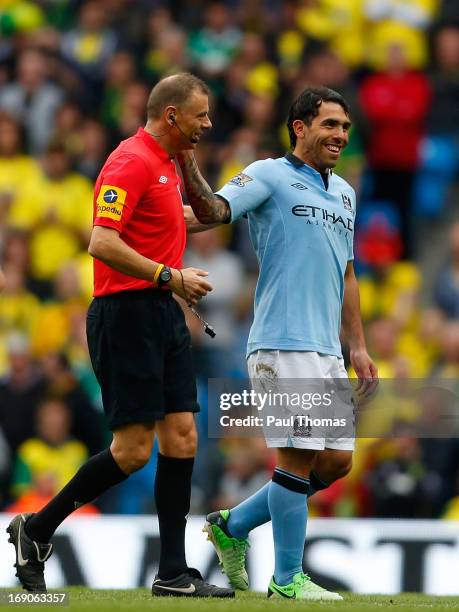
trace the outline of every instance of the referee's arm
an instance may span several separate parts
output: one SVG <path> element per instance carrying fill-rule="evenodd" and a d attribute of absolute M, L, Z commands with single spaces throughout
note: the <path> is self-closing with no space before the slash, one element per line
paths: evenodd
<path fill-rule="evenodd" d="M 124 274 L 148 281 L 153 279 L 157 268 L 160 264 L 149 259 L 140 254 L 129 246 L 121 239 L 117 230 L 102 226 L 95 226 L 92 232 L 88 251 L 91 256 L 101 261 L 112 268 Z"/>
<path fill-rule="evenodd" d="M 143 256 L 126 244 L 115 229 L 97 225 L 93 227 L 88 251 L 91 256 L 101 261 L 110 267 L 126 275 L 152 282 L 157 269 L 161 264 Z M 194 268 L 187 268 L 180 271 L 171 268 L 172 278 L 167 285 L 171 290 L 194 305 L 212 289 L 212 286 L 203 278 L 208 275 L 206 271 Z"/>
<path fill-rule="evenodd" d="M 0 292 L 3 290 L 6 284 L 6 281 L 5 276 L 3 272 L 0 267 Z"/>

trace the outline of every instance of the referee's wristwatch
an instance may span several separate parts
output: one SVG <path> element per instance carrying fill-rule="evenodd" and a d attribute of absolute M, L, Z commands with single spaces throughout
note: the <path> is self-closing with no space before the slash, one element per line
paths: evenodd
<path fill-rule="evenodd" d="M 158 277 L 157 282 L 158 287 L 161 287 L 165 285 L 171 280 L 172 276 L 171 268 L 167 266 L 163 266 L 163 267 L 160 272 Z"/>

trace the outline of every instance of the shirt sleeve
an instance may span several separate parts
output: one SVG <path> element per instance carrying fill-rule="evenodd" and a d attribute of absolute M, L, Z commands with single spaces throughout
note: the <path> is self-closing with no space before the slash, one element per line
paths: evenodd
<path fill-rule="evenodd" d="M 149 187 L 151 179 L 148 167 L 142 159 L 134 155 L 127 155 L 114 158 L 103 171 L 102 183 L 94 195 L 95 201 L 95 212 L 94 225 L 109 227 L 121 232 L 128 221 L 143 195 Z"/>
<path fill-rule="evenodd" d="M 215 194 L 227 200 L 230 207 L 231 213 L 231 223 L 248 212 L 257 208 L 267 200 L 271 196 L 273 189 L 273 178 L 270 174 L 270 160 L 260 160 L 251 164 L 242 172 L 234 177 Z"/>

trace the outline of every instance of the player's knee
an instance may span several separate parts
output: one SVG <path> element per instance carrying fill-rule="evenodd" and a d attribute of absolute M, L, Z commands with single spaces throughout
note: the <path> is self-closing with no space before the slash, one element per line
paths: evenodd
<path fill-rule="evenodd" d="M 352 468 L 352 456 L 349 458 L 339 458 L 341 459 L 336 458 L 335 461 L 332 472 L 332 481 L 337 480 L 342 478 L 348 475 Z"/>

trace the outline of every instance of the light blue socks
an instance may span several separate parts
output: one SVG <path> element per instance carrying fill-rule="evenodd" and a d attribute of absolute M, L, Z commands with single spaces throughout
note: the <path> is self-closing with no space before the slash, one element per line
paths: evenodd
<path fill-rule="evenodd" d="M 272 525 L 275 553 L 275 564 L 274 579 L 277 585 L 285 585 L 291 583 L 295 574 L 302 571 L 302 566 L 308 513 L 307 504 L 307 495 L 310 481 L 280 469 L 276 468 L 269 488 L 268 501 Z"/>
<path fill-rule="evenodd" d="M 231 510 L 227 525 L 229 531 L 233 537 L 246 539 L 251 530 L 265 523 L 269 522 L 271 518 L 268 503 L 268 493 L 271 481 L 250 497 Z"/>

